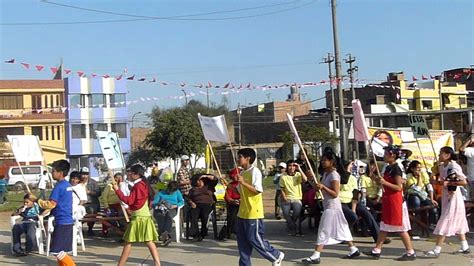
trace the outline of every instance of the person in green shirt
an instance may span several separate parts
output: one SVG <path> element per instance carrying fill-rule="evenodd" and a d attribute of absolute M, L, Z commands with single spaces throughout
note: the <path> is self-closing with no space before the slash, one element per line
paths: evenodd
<path fill-rule="evenodd" d="M 283 214 L 287 222 L 288 229 L 289 231 L 288 235 L 292 236 L 296 235 L 296 222 L 299 218 L 301 213 L 302 205 L 302 183 L 306 182 L 307 178 L 295 160 L 289 160 L 287 163 L 287 167 L 286 174 L 283 174 L 280 179 L 281 195 L 281 206 Z"/>

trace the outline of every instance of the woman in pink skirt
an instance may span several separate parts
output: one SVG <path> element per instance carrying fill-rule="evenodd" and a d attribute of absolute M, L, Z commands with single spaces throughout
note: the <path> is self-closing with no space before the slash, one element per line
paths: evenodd
<path fill-rule="evenodd" d="M 465 175 L 463 174 L 461 166 L 455 162 L 455 155 L 454 150 L 450 147 L 446 146 L 446 147 L 441 148 L 439 155 L 439 169 L 440 177 L 439 184 L 443 186 L 442 201 L 442 209 L 441 216 L 433 233 L 437 235 L 436 244 L 433 250 L 426 252 L 424 256 L 431 257 L 439 257 L 445 237 L 456 235 L 459 237 L 461 244 L 461 248 L 456 253 L 466 254 L 470 252 L 469 246 L 464 233 L 469 232 L 468 223 L 466 217 L 464 201 L 460 191 L 459 186 L 463 186 L 467 184 Z"/>

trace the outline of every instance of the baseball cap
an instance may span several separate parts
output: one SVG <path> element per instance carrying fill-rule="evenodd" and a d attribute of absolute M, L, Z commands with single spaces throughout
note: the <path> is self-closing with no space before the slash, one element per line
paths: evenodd
<path fill-rule="evenodd" d="M 181 161 L 188 160 L 189 160 L 189 156 L 185 155 L 182 155 L 181 157 Z"/>
<path fill-rule="evenodd" d="M 82 167 L 81 169 L 81 173 L 89 173 L 89 168 L 87 167 Z"/>
<path fill-rule="evenodd" d="M 278 166 L 283 168 L 287 168 L 287 166 L 285 162 L 280 162 L 278 165 Z"/>

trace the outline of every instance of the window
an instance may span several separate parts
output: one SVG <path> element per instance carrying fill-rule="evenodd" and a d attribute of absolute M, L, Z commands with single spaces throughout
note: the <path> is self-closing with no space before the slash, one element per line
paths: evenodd
<path fill-rule="evenodd" d="M 73 125 L 75 124 L 71 125 L 71 135 L 73 139 L 87 138 L 86 137 L 86 125 L 76 124 L 77 125 Z"/>
<path fill-rule="evenodd" d="M 462 97 L 459 97 L 459 104 L 461 105 L 465 105 L 466 103 L 466 98 Z"/>
<path fill-rule="evenodd" d="M 416 110 L 416 103 L 414 99 L 407 99 L 407 103 L 409 108 L 409 110 Z"/>
<path fill-rule="evenodd" d="M 101 123 L 97 124 L 90 124 L 90 138 L 96 138 L 95 130 L 102 131 L 108 131 L 108 129 L 107 124 Z"/>
<path fill-rule="evenodd" d="M 386 96 L 384 95 L 376 95 L 376 104 L 385 104 L 386 102 Z"/>
<path fill-rule="evenodd" d="M 40 174 L 41 172 L 41 167 L 39 166 L 34 166 L 32 167 L 22 167 L 23 174 Z M 17 167 L 12 169 L 12 174 L 17 175 L 21 175 L 21 172 L 19 167 Z"/>
<path fill-rule="evenodd" d="M 101 105 L 99 104 L 105 105 L 106 103 L 106 98 L 104 94 L 92 94 L 92 104 L 90 104 L 95 106 L 93 107 L 99 107 L 96 105 Z"/>
<path fill-rule="evenodd" d="M 34 135 L 38 136 L 40 140 L 43 140 L 42 127 L 40 126 L 33 126 L 32 129 L 32 135 Z"/>
<path fill-rule="evenodd" d="M 116 107 L 125 106 L 126 96 L 126 94 L 125 93 L 122 93 L 118 94 L 112 94 L 110 95 L 110 99 L 111 107 Z M 124 102 L 122 103 L 120 105 L 120 102 Z"/>
<path fill-rule="evenodd" d="M 62 101 L 61 103 L 60 95 L 57 94 L 55 95 L 56 99 L 56 107 L 62 106 Z"/>
<path fill-rule="evenodd" d="M 422 109 L 425 110 L 432 110 L 433 108 L 432 101 L 430 100 L 422 100 Z"/>
<path fill-rule="evenodd" d="M 42 109 L 42 106 L 41 95 L 32 95 L 32 109 L 35 110 Z"/>
<path fill-rule="evenodd" d="M 1 95 L 0 93 L 0 109 L 10 109 L 8 110 L 15 109 L 22 109 L 23 107 L 23 96 L 21 95 Z"/>
<path fill-rule="evenodd" d="M 125 123 L 119 123 L 115 124 L 112 124 L 112 130 L 110 131 L 118 133 L 119 138 L 127 138 L 127 124 Z"/>
<path fill-rule="evenodd" d="M 61 126 L 57 126 L 56 128 L 57 132 L 57 140 L 61 140 Z"/>
<path fill-rule="evenodd" d="M 7 141 L 7 135 L 24 135 L 24 128 L 22 127 L 6 127 L 4 128 L 0 128 L 0 140 L 3 141 Z"/>
<path fill-rule="evenodd" d="M 81 100 L 80 105 L 81 103 L 82 108 L 90 108 L 91 102 L 91 95 L 89 94 L 81 94 Z"/>
<path fill-rule="evenodd" d="M 79 94 L 70 94 L 69 97 L 70 106 L 74 107 L 78 107 L 76 106 L 81 105 L 81 95 Z"/>
<path fill-rule="evenodd" d="M 49 127 L 47 126 L 45 126 L 45 140 L 49 140 Z"/>

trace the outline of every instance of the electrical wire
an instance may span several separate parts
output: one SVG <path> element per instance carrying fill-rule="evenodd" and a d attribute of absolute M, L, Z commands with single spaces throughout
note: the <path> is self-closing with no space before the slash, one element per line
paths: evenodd
<path fill-rule="evenodd" d="M 293 7 L 259 14 L 238 16 L 233 17 L 213 18 L 189 18 L 172 17 L 159 17 L 145 18 L 129 19 L 107 20 L 85 21 L 59 22 L 14 22 L 0 23 L 0 26 L 31 26 L 54 25 L 68 25 L 91 24 L 118 23 L 125 22 L 147 21 L 156 20 L 173 20 L 196 21 L 216 21 L 235 20 L 251 18 L 267 16 L 271 15 L 285 12 L 305 7 L 316 2 L 318 0 L 312 0 L 312 1 Z M 191 14 L 189 15 L 182 15 L 185 16 L 193 16 L 197 14 Z"/>

